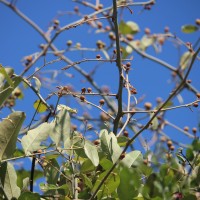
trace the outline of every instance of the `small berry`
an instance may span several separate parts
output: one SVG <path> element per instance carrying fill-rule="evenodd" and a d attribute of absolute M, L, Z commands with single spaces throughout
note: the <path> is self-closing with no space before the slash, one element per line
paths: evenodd
<path fill-rule="evenodd" d="M 94 143 L 95 145 L 99 145 L 100 143 L 100 141 L 99 140 L 95 140 Z"/>
<path fill-rule="evenodd" d="M 125 153 L 123 153 L 121 154 L 119 159 L 121 160 L 125 158 Z"/>
<path fill-rule="evenodd" d="M 130 90 L 131 94 L 137 94 L 137 90 L 134 88 Z"/>
<path fill-rule="evenodd" d="M 72 125 L 71 127 L 72 131 L 76 131 L 77 130 L 77 126 L 76 125 Z"/>
<path fill-rule="evenodd" d="M 175 147 L 173 145 L 168 148 L 172 151 L 174 151 Z"/>
<path fill-rule="evenodd" d="M 160 139 L 161 142 L 166 142 L 167 138 L 164 136 L 163 135 Z"/>
<path fill-rule="evenodd" d="M 100 30 L 102 27 L 102 23 L 101 22 L 97 22 L 97 26 Z"/>
<path fill-rule="evenodd" d="M 198 107 L 198 102 L 196 102 L 194 103 L 193 104 L 194 107 Z"/>
<path fill-rule="evenodd" d="M 37 149 L 37 153 L 42 153 L 42 150 L 40 148 L 38 151 Z"/>
<path fill-rule="evenodd" d="M 197 130 L 197 128 L 195 126 L 192 130 L 193 134 L 196 134 Z"/>
<path fill-rule="evenodd" d="M 166 26 L 164 29 L 164 32 L 167 33 L 169 32 L 169 27 Z"/>
<path fill-rule="evenodd" d="M 100 105 L 103 106 L 105 102 L 104 98 L 103 100 L 102 98 L 99 102 Z"/>
<path fill-rule="evenodd" d="M 68 45 L 66 46 L 71 46 L 72 45 L 72 41 L 70 40 L 68 40 L 66 44 Z"/>
<path fill-rule="evenodd" d="M 87 92 L 90 93 L 92 92 L 92 88 L 87 88 Z"/>
<path fill-rule="evenodd" d="M 185 126 L 184 129 L 184 131 L 188 132 L 189 131 L 189 127 L 187 126 Z"/>
<path fill-rule="evenodd" d="M 152 108 L 152 104 L 150 102 L 146 102 L 144 105 L 144 106 L 146 110 L 150 110 Z"/>
<path fill-rule="evenodd" d="M 114 33 L 112 32 L 109 33 L 109 38 L 112 40 L 116 40 L 116 37 Z"/>
<path fill-rule="evenodd" d="M 86 15 L 84 17 L 85 22 L 87 20 L 88 20 L 89 17 Z"/>
<path fill-rule="evenodd" d="M 60 23 L 59 20 L 54 20 L 53 22 L 57 27 Z"/>
<path fill-rule="evenodd" d="M 81 192 L 81 188 L 80 187 L 76 187 L 76 190 L 79 192 Z"/>
<path fill-rule="evenodd" d="M 32 63 L 33 57 L 31 55 L 26 57 L 26 61 L 30 63 L 31 61 Z"/>
<path fill-rule="evenodd" d="M 198 93 L 196 94 L 197 98 L 200 98 L 200 93 Z"/>
<path fill-rule="evenodd" d="M 111 30 L 110 26 L 106 26 L 105 29 L 106 31 L 110 31 Z"/>
<path fill-rule="evenodd" d="M 101 55 L 99 54 L 95 56 L 97 57 L 95 58 L 100 59 L 101 57 Z"/>
<path fill-rule="evenodd" d="M 101 112 L 100 117 L 102 121 L 109 121 L 110 117 L 108 115 L 103 112 Z"/>
<path fill-rule="evenodd" d="M 80 96 L 80 99 L 82 102 L 85 101 L 85 97 L 84 96 Z"/>
<path fill-rule="evenodd" d="M 167 146 L 170 148 L 173 144 L 171 140 L 168 140 L 167 142 Z"/>
<path fill-rule="evenodd" d="M 159 37 L 158 39 L 158 43 L 161 45 L 163 45 L 165 40 L 165 38 L 163 37 Z"/>
<path fill-rule="evenodd" d="M 103 9 L 103 4 L 99 4 L 98 7 L 99 9 Z"/>
<path fill-rule="evenodd" d="M 143 162 L 145 165 L 148 165 L 148 160 L 146 159 L 144 159 Z"/>
<path fill-rule="evenodd" d="M 145 32 L 146 35 L 149 35 L 151 32 L 149 28 L 145 28 L 144 32 Z"/>
<path fill-rule="evenodd" d="M 126 129 L 123 133 L 124 136 L 127 137 L 129 136 L 128 131 Z"/>
<path fill-rule="evenodd" d="M 80 7 L 76 6 L 75 5 L 74 10 L 77 14 L 79 12 L 79 8 Z"/>
<path fill-rule="evenodd" d="M 128 35 L 127 33 L 126 38 L 128 41 L 132 41 L 133 39 L 133 35 L 129 34 Z"/>
<path fill-rule="evenodd" d="M 86 92 L 86 88 L 82 88 L 81 91 L 82 95 L 83 94 Z"/>
<path fill-rule="evenodd" d="M 172 158 L 172 154 L 168 153 L 166 153 L 166 158 L 168 159 Z"/>
<path fill-rule="evenodd" d="M 163 101 L 161 97 L 160 97 L 156 98 L 157 105 L 158 104 L 162 103 L 162 101 Z"/>
<path fill-rule="evenodd" d="M 200 19 L 196 19 L 195 24 L 196 22 L 196 25 L 200 26 Z"/>
<path fill-rule="evenodd" d="M 126 67 L 130 68 L 131 64 L 132 63 L 128 62 L 126 63 Z"/>

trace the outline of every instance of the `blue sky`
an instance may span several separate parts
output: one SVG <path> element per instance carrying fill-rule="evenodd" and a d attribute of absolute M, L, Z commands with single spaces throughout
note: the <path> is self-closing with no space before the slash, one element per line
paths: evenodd
<path fill-rule="evenodd" d="M 199 31 L 191 34 L 186 34 L 181 31 L 181 26 L 187 24 L 195 24 L 195 19 L 200 18 L 199 14 L 200 0 L 172 0 L 164 1 L 158 0 L 150 11 L 144 10 L 140 7 L 131 7 L 133 14 L 130 13 L 128 9 L 124 9 L 124 21 L 135 21 L 140 27 L 140 33 L 135 36 L 135 39 L 140 39 L 144 33 L 144 28 L 150 28 L 152 33 L 163 33 L 164 27 L 169 26 L 171 33 L 175 34 L 185 42 L 190 42 L 194 44 L 200 36 Z M 40 51 L 38 46 L 45 41 L 36 31 L 20 18 L 10 9 L 0 3 L 0 25 L 1 29 L 0 34 L 0 62 L 5 66 L 10 66 L 14 68 L 16 73 L 19 74 L 24 70 L 21 61 L 24 56 Z M 135 97 L 139 98 L 145 95 L 145 100 L 139 106 L 143 107 L 144 102 L 149 101 L 155 106 L 155 98 L 160 97 L 166 99 L 171 91 L 174 87 L 171 77 L 171 72 L 162 66 L 143 58 L 135 53 L 133 53 L 134 59 L 132 62 L 132 69 L 130 73 L 130 79 L 133 86 L 137 88 L 138 93 Z M 57 15 L 59 11 L 72 11 L 75 4 L 69 0 L 65 0 L 49 1 L 45 0 L 41 1 L 37 0 L 32 1 L 18 0 L 17 7 L 34 21 L 46 32 L 51 22 Z M 89 26 L 85 25 L 68 31 L 63 32 L 55 41 L 55 45 L 60 49 L 66 49 L 66 40 L 72 40 L 74 44 L 80 42 L 83 47 L 94 48 L 97 40 L 108 41 L 104 34 L 95 34 L 95 30 L 92 30 Z M 192 113 L 190 109 L 186 109 L 172 110 L 167 113 L 167 119 L 178 126 L 183 127 L 187 125 L 191 128 L 197 126 L 199 122 L 199 108 L 194 108 Z M 94 77 L 99 86 L 109 85 L 111 92 L 116 93 L 118 88 L 117 71 L 115 64 L 106 63 L 99 66 Z M 174 67 L 178 66 L 180 55 L 187 50 L 182 46 L 178 52 L 172 42 L 166 42 L 162 49 L 162 53 L 156 54 L 151 46 L 147 51 L 148 53 L 170 63 Z M 66 76 L 60 70 L 59 82 L 52 85 L 52 90 L 55 91 L 55 86 L 59 84 L 67 85 L 71 83 L 78 92 L 83 87 L 88 87 L 90 86 L 75 70 L 71 69 L 66 72 L 72 74 L 75 78 L 70 78 Z M 29 123 L 34 113 L 32 105 L 37 98 L 30 90 L 24 90 L 25 101 L 17 101 L 16 109 L 25 111 L 27 114 L 26 126 Z M 200 81 L 199 77 L 200 71 L 200 64 L 198 59 L 194 65 L 191 73 L 188 79 L 192 79 L 192 84 L 200 91 Z M 165 131 L 170 137 L 183 143 L 188 143 L 188 138 L 178 131 L 167 126 Z M 66 54 L 74 61 L 78 61 L 84 58 L 94 58 L 96 54 L 89 52 L 82 53 L 76 51 Z M 193 93 L 184 90 L 181 94 L 185 104 L 197 99 Z M 65 15 L 59 18 L 61 27 L 81 17 Z M 71 99 L 65 99 L 61 102 L 73 107 L 78 107 L 79 116 L 86 110 Z M 43 70 L 58 70 L 67 65 L 63 62 L 58 62 L 49 66 Z M 80 66 L 89 73 L 97 63 L 82 63 Z M 86 15 L 93 12 L 93 10 L 80 5 L 80 12 Z M 41 93 L 45 98 L 51 92 L 46 88 L 42 88 Z M 143 134 L 145 139 L 150 140 L 152 136 L 148 131 Z M 38 61 L 34 67 L 40 67 L 43 63 L 42 59 Z M 0 112 L 3 118 L 9 111 L 5 109 Z M 106 2 L 104 7 L 111 5 L 112 1 L 101 1 L 102 3 Z M 93 113 L 94 117 L 99 115 L 99 111 L 95 108 Z M 90 100 L 98 104 L 99 98 L 95 97 Z M 47 59 L 49 62 L 57 57 L 50 55 Z M 179 101 L 174 98 L 174 104 L 179 106 Z M 54 98 L 49 102 L 55 104 L 56 98 Z M 102 19 L 102 23 L 106 25 L 106 21 Z M 33 73 L 34 69 L 26 75 Z M 136 118 L 140 118 L 139 114 Z M 91 3 L 96 2 L 91 0 Z"/>

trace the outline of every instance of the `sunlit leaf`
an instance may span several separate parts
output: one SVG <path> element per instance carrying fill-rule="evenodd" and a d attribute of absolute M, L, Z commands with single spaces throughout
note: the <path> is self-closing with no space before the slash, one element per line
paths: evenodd
<path fill-rule="evenodd" d="M 39 92 L 42 85 L 40 81 L 37 77 L 34 76 L 33 78 L 35 82 L 35 87 L 36 91 L 38 91 Z"/>
<path fill-rule="evenodd" d="M 64 145 L 64 148 L 70 148 L 71 146 L 71 123 L 70 116 L 68 111 L 69 110 L 64 107 L 62 107 L 62 108 L 56 116 L 54 120 L 50 123 L 53 125 L 54 129 L 53 129 L 54 131 L 50 133 L 50 136 L 51 138 L 55 143 L 57 147 L 60 147 Z"/>
<path fill-rule="evenodd" d="M 39 99 L 35 101 L 33 105 L 33 106 L 37 111 L 37 112 L 41 113 L 47 111 L 48 109 L 47 105 L 43 103 L 40 99 Z"/>
<path fill-rule="evenodd" d="M 131 34 L 132 32 L 132 28 L 127 24 L 123 21 L 121 21 L 119 25 L 119 30 L 121 34 Z"/>
<path fill-rule="evenodd" d="M 192 33 L 198 30 L 199 28 L 197 26 L 193 25 L 185 25 L 181 27 L 182 32 L 187 33 Z"/>
<path fill-rule="evenodd" d="M 108 159 L 112 160 L 113 162 L 113 163 L 117 161 L 122 151 L 118 143 L 117 144 L 117 139 L 115 135 L 111 132 L 112 133 L 108 134 L 107 130 L 102 130 L 100 133 L 101 147 L 104 153 L 107 155 Z"/>
<path fill-rule="evenodd" d="M 12 76 L 14 72 L 13 68 L 6 67 L 4 68 L 5 70 L 7 75 L 10 77 Z M 3 84 L 6 79 L 4 75 L 4 73 L 3 75 L 0 71 L 0 92 L 1 90 L 1 89 L 3 85 Z M 1 67 L 1 63 L 0 65 Z"/>
<path fill-rule="evenodd" d="M 194 153 L 192 148 L 187 148 L 186 153 L 186 158 L 190 161 L 192 161 L 194 158 Z"/>
<path fill-rule="evenodd" d="M 56 190 L 60 189 L 67 190 L 68 189 L 66 184 L 65 184 L 61 186 L 54 185 L 52 184 L 48 184 L 40 183 L 40 189 L 43 191 Z"/>
<path fill-rule="evenodd" d="M 147 47 L 148 47 L 154 44 L 155 40 L 155 38 L 148 36 L 144 35 L 146 36 L 143 36 L 140 42 L 139 48 L 143 51 L 145 51 Z"/>
<path fill-rule="evenodd" d="M 159 123 L 157 117 L 153 117 L 155 118 L 151 121 L 151 127 L 154 131 L 155 130 L 158 128 Z M 154 113 L 151 113 L 150 116 L 150 120 L 154 115 Z"/>
<path fill-rule="evenodd" d="M 129 169 L 134 163 L 135 165 L 138 164 L 137 162 L 142 160 L 142 155 L 140 151 L 136 150 L 134 151 L 132 151 L 126 154 L 124 160 L 123 158 L 122 163 L 128 167 Z"/>
<path fill-rule="evenodd" d="M 94 166 L 98 166 L 99 162 L 99 158 L 97 150 L 97 147 L 92 143 L 86 140 L 85 142 L 84 149 L 85 153 L 92 162 Z"/>
<path fill-rule="evenodd" d="M 2 74 L 5 78 L 11 87 L 14 87 L 14 85 L 12 81 L 12 80 L 8 74 L 6 69 L 0 64 L 0 74 Z"/>
<path fill-rule="evenodd" d="M 113 165 L 113 163 L 109 160 L 104 157 L 100 160 L 100 165 L 102 166 L 104 170 L 106 170 L 110 169 Z"/>
<path fill-rule="evenodd" d="M 9 200 L 10 199 L 14 198 L 18 199 L 18 198 L 20 194 L 20 189 L 17 185 L 17 176 L 14 168 L 12 164 L 11 163 L 3 162 L 5 163 L 1 164 L 0 173 L 1 171 L 0 175 L 1 183 L 5 193 Z M 1 197 L 1 193 L 0 195 Z"/>
<path fill-rule="evenodd" d="M 77 114 L 77 109 L 73 109 L 65 105 L 61 104 L 60 103 L 57 107 L 58 110 L 60 110 L 64 109 L 71 113 L 73 113 Z"/>
<path fill-rule="evenodd" d="M 130 138 L 128 138 L 124 136 L 119 136 L 121 137 L 117 137 L 117 140 L 120 147 L 124 147 L 129 139 Z"/>
<path fill-rule="evenodd" d="M 126 51 L 129 55 L 130 54 L 132 53 L 134 49 L 138 49 L 140 45 L 140 41 L 138 40 L 133 40 L 135 41 L 132 41 L 129 43 L 130 44 L 126 46 Z"/>
<path fill-rule="evenodd" d="M 45 148 L 42 146 L 41 145 L 42 142 L 46 141 L 49 135 L 49 134 L 53 132 L 53 126 L 51 124 L 44 122 L 46 123 L 43 123 L 39 126 L 36 128 L 29 131 L 28 130 L 28 134 L 24 136 L 23 137 L 21 141 L 22 146 L 25 152 L 26 153 L 35 151 L 41 149 Z"/>
<path fill-rule="evenodd" d="M 0 106 L 3 104 L 6 99 L 10 96 L 13 91 L 19 84 L 22 80 L 22 78 L 18 76 L 16 76 L 12 79 L 13 83 L 13 87 L 9 85 L 7 81 L 1 89 L 0 94 Z"/>
<path fill-rule="evenodd" d="M 25 113 L 23 112 L 13 112 L 6 118 L 1 122 L 0 123 L 0 160 L 5 159 L 12 157 L 15 151 L 17 138 L 18 134 L 25 119 Z"/>
<path fill-rule="evenodd" d="M 180 59 L 179 65 L 183 71 L 184 70 L 189 66 L 189 65 L 191 61 L 193 54 L 190 52 L 188 51 L 186 52 L 182 55 Z"/>
<path fill-rule="evenodd" d="M 140 29 L 137 23 L 136 23 L 132 21 L 127 21 L 126 24 L 127 25 L 131 28 L 131 34 L 135 34 L 139 32 L 140 30 Z"/>

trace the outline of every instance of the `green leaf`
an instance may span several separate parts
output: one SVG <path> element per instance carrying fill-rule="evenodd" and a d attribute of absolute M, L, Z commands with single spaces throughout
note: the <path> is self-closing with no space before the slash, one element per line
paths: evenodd
<path fill-rule="evenodd" d="M 87 175 L 83 174 L 81 174 L 81 176 L 83 180 L 83 181 L 87 187 L 91 189 L 93 187 L 92 182 L 88 177 Z"/>
<path fill-rule="evenodd" d="M 117 137 L 117 140 L 120 147 L 124 147 L 128 141 L 130 139 L 124 136 L 119 136 L 121 137 Z"/>
<path fill-rule="evenodd" d="M 61 189 L 66 190 L 67 189 L 68 191 L 67 185 L 65 184 L 61 186 L 59 186 L 51 184 L 40 183 L 40 188 L 42 191 L 57 190 Z"/>
<path fill-rule="evenodd" d="M 140 162 L 142 159 L 142 155 L 140 151 L 136 150 L 134 151 L 132 151 L 125 155 L 125 157 L 122 161 L 122 163 L 128 167 L 129 169 L 133 164 L 136 165 L 137 165 L 139 160 Z"/>
<path fill-rule="evenodd" d="M 8 84 L 8 82 L 5 83 L 3 87 L 2 89 L 1 87 L 0 96 L 0 106 L 3 104 L 6 99 L 10 96 L 13 91 L 19 84 L 22 80 L 22 78 L 18 76 L 16 76 L 12 79 L 13 83 L 13 87 L 10 86 L 10 84 Z"/>
<path fill-rule="evenodd" d="M 132 198 L 137 197 L 141 186 L 142 186 L 142 183 L 140 178 L 140 174 L 136 173 L 138 172 L 132 168 L 123 167 L 121 171 L 120 172 L 120 184 L 118 188 L 117 187 L 117 192 L 119 196 L 119 199 L 127 200 L 134 199 Z"/>
<path fill-rule="evenodd" d="M 6 72 L 6 73 L 10 78 L 12 76 L 14 72 L 13 68 L 4 68 Z M 1 73 L 0 74 L 0 91 L 1 91 L 3 84 L 6 79 L 4 75 Z M 0 63 L 0 65 L 1 65 L 1 64 Z"/>
<path fill-rule="evenodd" d="M 148 47 L 154 44 L 155 40 L 155 38 L 154 37 L 146 36 L 147 35 L 143 36 L 140 42 L 139 48 L 143 51 L 145 51 L 147 48 Z"/>
<path fill-rule="evenodd" d="M 103 168 L 105 170 L 111 169 L 111 168 L 113 165 L 113 163 L 109 160 L 104 157 L 100 160 L 100 164 Z"/>
<path fill-rule="evenodd" d="M 119 25 L 119 30 L 121 34 L 131 34 L 132 32 L 132 28 L 123 21 L 121 21 Z"/>
<path fill-rule="evenodd" d="M 179 65 L 183 71 L 184 70 L 189 66 L 189 65 L 191 61 L 193 54 L 190 52 L 188 51 L 186 52 L 182 55 L 180 59 Z"/>
<path fill-rule="evenodd" d="M 40 99 L 39 99 L 35 101 L 33 105 L 33 107 L 36 109 L 34 110 L 38 110 L 36 111 L 40 113 L 47 111 L 48 109 L 47 105 L 43 103 Z"/>
<path fill-rule="evenodd" d="M 12 164 L 6 162 L 2 164 L 1 163 L 0 173 L 0 177 L 2 185 L 6 195 L 8 198 L 9 199 L 16 198 L 17 200 L 20 194 L 20 189 L 17 185 L 17 176 L 14 168 Z"/>
<path fill-rule="evenodd" d="M 90 142 L 86 140 L 85 142 L 84 149 L 85 153 L 92 162 L 94 166 L 98 166 L 99 162 L 99 155 L 98 157 L 97 147 L 93 144 Z"/>
<path fill-rule="evenodd" d="M 81 171 L 80 169 L 81 173 L 88 173 L 95 170 L 95 167 L 90 159 L 87 159 L 82 163 L 81 167 Z"/>
<path fill-rule="evenodd" d="M 42 84 L 41 84 L 40 80 L 36 77 L 34 76 L 33 78 L 35 82 L 35 90 L 39 92 Z"/>
<path fill-rule="evenodd" d="M 188 148 L 186 151 L 186 158 L 190 161 L 192 161 L 194 159 L 194 155 L 193 150 L 192 148 Z"/>
<path fill-rule="evenodd" d="M 6 118 L 1 122 L 0 123 L 0 160 L 10 158 L 12 157 L 15 151 L 17 139 L 17 137 L 22 125 L 25 118 L 25 113 L 23 112 L 13 112 Z"/>
<path fill-rule="evenodd" d="M 56 116 L 54 120 L 50 123 L 54 126 L 53 132 L 50 133 L 51 140 L 52 139 L 55 143 L 57 147 L 59 147 L 61 146 L 61 142 L 62 144 L 63 142 L 64 148 L 70 148 L 71 146 L 71 135 L 70 131 L 71 127 L 71 123 L 70 116 L 68 111 L 69 110 L 64 107 L 63 107 Z"/>
<path fill-rule="evenodd" d="M 151 127 L 153 130 L 157 130 L 159 123 L 157 117 L 155 117 L 151 122 Z M 154 113 L 151 113 L 150 116 L 150 120 L 154 115 Z"/>
<path fill-rule="evenodd" d="M 129 45 L 126 46 L 126 51 L 129 55 L 130 54 L 132 53 L 134 49 L 138 49 L 140 46 L 140 41 L 138 40 L 133 40 L 135 41 L 131 41 L 130 40 Z"/>
<path fill-rule="evenodd" d="M 131 34 L 135 34 L 139 32 L 140 30 L 139 25 L 138 27 L 138 23 L 137 25 L 136 23 L 132 21 L 128 21 L 127 23 L 126 21 L 126 25 L 128 25 L 131 29 L 130 35 Z"/>
<path fill-rule="evenodd" d="M 46 166 L 44 168 L 44 173 L 48 184 L 56 184 L 59 176 L 59 173 L 60 167 L 57 161 L 55 160 L 57 159 L 52 159 L 48 161 Z"/>
<path fill-rule="evenodd" d="M 22 140 L 21 141 L 22 146 L 26 154 L 29 152 L 32 152 L 40 149 L 44 149 L 43 145 L 42 147 L 41 144 L 42 142 L 46 141 L 49 135 L 49 134 L 53 132 L 53 126 L 50 124 L 46 122 L 44 123 L 43 123 L 39 126 L 36 128 L 29 131 L 28 131 L 27 135 L 23 136 Z"/>
<path fill-rule="evenodd" d="M 71 113 L 73 113 L 77 114 L 77 109 L 73 109 L 65 105 L 61 104 L 59 104 L 57 108 L 59 110 L 63 110 L 64 109 Z"/>
<path fill-rule="evenodd" d="M 120 179 L 119 174 L 117 169 L 114 169 L 112 173 L 111 173 L 107 179 L 103 184 L 99 190 L 97 194 L 97 196 L 109 195 L 116 190 L 116 189 L 119 185 L 120 183 Z M 94 192 L 97 188 L 101 182 L 108 172 L 109 170 L 104 171 L 106 172 L 101 173 L 95 183 L 93 189 L 92 187 L 92 192 Z"/>
<path fill-rule="evenodd" d="M 115 135 L 111 132 L 112 133 L 108 134 L 107 129 L 106 131 L 105 129 L 100 132 L 101 147 L 104 153 L 107 155 L 108 159 L 113 161 L 114 164 L 118 159 L 122 151 L 118 143 L 117 144 L 117 139 Z"/>
<path fill-rule="evenodd" d="M 14 85 L 12 81 L 12 80 L 8 74 L 6 69 L 0 64 L 0 74 L 2 74 L 5 78 L 11 87 L 14 87 Z"/>
<path fill-rule="evenodd" d="M 30 192 L 27 191 L 27 192 L 22 193 L 19 198 L 18 200 L 31 200 L 29 199 L 34 200 L 40 200 L 40 195 L 38 193 L 34 193 Z"/>
<path fill-rule="evenodd" d="M 199 28 L 197 26 L 193 25 L 185 25 L 181 27 L 182 32 L 187 33 L 192 33 L 198 30 Z"/>

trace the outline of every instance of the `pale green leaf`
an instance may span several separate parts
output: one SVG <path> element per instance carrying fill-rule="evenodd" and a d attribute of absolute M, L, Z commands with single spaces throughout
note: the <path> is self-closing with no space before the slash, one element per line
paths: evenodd
<path fill-rule="evenodd" d="M 121 34 L 131 34 L 132 32 L 132 28 L 123 21 L 121 21 L 119 25 L 119 30 Z"/>
<path fill-rule="evenodd" d="M 18 76 L 16 76 L 12 79 L 13 83 L 13 87 L 8 84 L 8 82 L 5 83 L 3 87 L 2 89 L 1 87 L 0 96 L 0 106 L 3 104 L 6 99 L 10 96 L 12 92 L 19 84 L 22 80 L 22 78 Z"/>
<path fill-rule="evenodd" d="M 1 171 L 0 175 L 1 183 L 5 192 L 5 193 L 9 200 L 13 198 L 19 199 L 18 198 L 20 194 L 20 189 L 17 185 L 17 176 L 14 168 L 12 164 L 6 162 L 2 164 L 1 165 Z"/>
<path fill-rule="evenodd" d="M 80 169 L 81 173 L 88 173 L 95 170 L 95 167 L 90 159 L 87 159 L 82 163 L 81 167 L 81 171 Z"/>
<path fill-rule="evenodd" d="M 117 161 L 122 151 L 118 143 L 117 144 L 117 139 L 115 135 L 111 132 L 112 133 L 108 134 L 107 130 L 102 130 L 100 133 L 101 146 L 104 153 L 107 154 L 108 159 L 112 160 L 114 164 Z"/>
<path fill-rule="evenodd" d="M 81 174 L 81 176 L 85 185 L 91 189 L 93 187 L 92 182 L 88 177 L 87 175 L 83 174 Z"/>
<path fill-rule="evenodd" d="M 5 159 L 12 157 L 15 151 L 17 139 L 17 137 L 22 125 L 25 118 L 25 113 L 23 112 L 13 112 L 6 118 L 1 122 L 0 123 L 0 160 Z"/>
<path fill-rule="evenodd" d="M 137 162 L 142 160 L 142 155 L 140 151 L 136 150 L 134 151 L 132 151 L 126 154 L 124 160 L 123 158 L 122 163 L 128 167 L 129 168 L 133 165 L 135 165 L 139 163 Z"/>
<path fill-rule="evenodd" d="M 28 134 L 24 136 L 23 137 L 21 141 L 22 146 L 25 152 L 26 153 L 35 151 L 41 149 L 45 148 L 42 146 L 41 145 L 42 142 L 46 141 L 50 133 L 51 135 L 53 131 L 53 126 L 50 124 L 46 122 L 44 123 L 43 123 L 39 126 L 36 128 L 29 131 L 28 130 Z"/>
<path fill-rule="evenodd" d="M 77 114 L 77 109 L 73 109 L 65 105 L 61 104 L 60 103 L 57 107 L 57 110 L 61 110 L 64 109 L 71 113 L 73 113 Z"/>
<path fill-rule="evenodd" d="M 192 33 L 198 30 L 199 28 L 197 26 L 193 25 L 185 25 L 181 27 L 182 32 L 187 33 Z"/>
<path fill-rule="evenodd" d="M 5 78 L 11 87 L 14 87 L 14 85 L 11 78 L 10 77 L 7 73 L 7 71 L 0 63 L 0 74 L 2 74 Z"/>
<path fill-rule="evenodd" d="M 48 109 L 47 105 L 43 103 L 40 99 L 39 99 L 35 101 L 33 106 L 37 111 L 37 112 L 41 113 L 47 111 L 45 110 L 49 110 Z"/>
<path fill-rule="evenodd" d="M 37 77 L 34 76 L 33 78 L 35 82 L 35 90 L 39 92 L 42 85 L 40 81 Z"/>
<path fill-rule="evenodd" d="M 143 36 L 140 42 L 139 48 L 143 51 L 145 51 L 147 48 L 148 47 L 154 44 L 155 40 L 153 37 L 148 36 L 144 35 L 146 36 Z"/>
<path fill-rule="evenodd" d="M 155 130 L 158 128 L 159 123 L 157 117 L 155 117 L 151 122 L 151 127 L 154 131 Z M 150 120 L 154 115 L 154 113 L 151 113 L 150 116 Z"/>
<path fill-rule="evenodd" d="M 41 190 L 47 192 L 45 191 L 54 190 L 60 190 L 58 189 L 68 190 L 67 185 L 65 184 L 61 186 L 54 185 L 52 184 L 48 184 L 40 183 L 40 188 Z"/>
<path fill-rule="evenodd" d="M 183 71 L 184 70 L 189 66 L 189 65 L 191 61 L 193 54 L 190 52 L 188 51 L 186 52 L 181 56 L 179 65 Z"/>
<path fill-rule="evenodd" d="M 137 23 L 136 23 L 132 21 L 128 21 L 127 23 L 126 21 L 126 25 L 128 25 L 131 29 L 131 31 L 132 29 L 131 34 L 135 34 L 139 32 L 140 30 L 140 29 Z"/>
<path fill-rule="evenodd" d="M 70 148 L 71 146 L 71 140 L 70 142 L 71 134 L 70 136 L 71 123 L 70 116 L 68 110 L 63 107 L 56 116 L 54 120 L 50 123 L 53 125 L 54 129 L 55 130 L 51 133 L 50 134 L 51 139 L 54 141 L 57 147 L 61 147 L 63 143 L 65 149 L 66 148 Z"/>
<path fill-rule="evenodd" d="M 92 162 L 94 166 L 98 166 L 99 162 L 99 158 L 97 150 L 97 147 L 93 144 L 90 142 L 86 140 L 85 142 L 84 149 L 85 153 L 87 156 Z"/>
<path fill-rule="evenodd" d="M 135 40 L 128 43 L 130 44 L 126 46 L 126 51 L 129 55 L 130 54 L 132 53 L 134 49 L 138 49 L 140 45 L 140 41 L 139 40 Z"/>

